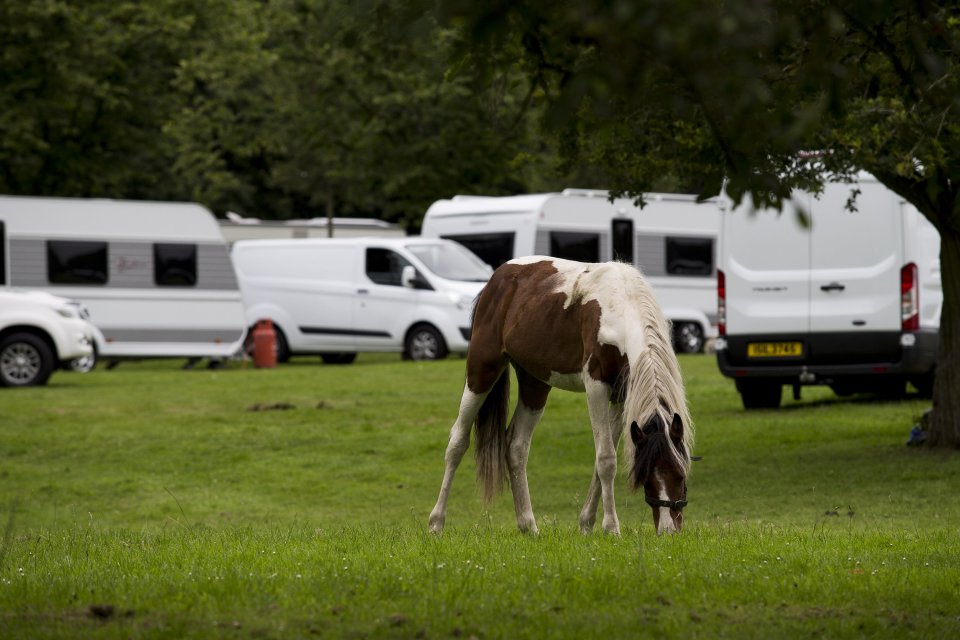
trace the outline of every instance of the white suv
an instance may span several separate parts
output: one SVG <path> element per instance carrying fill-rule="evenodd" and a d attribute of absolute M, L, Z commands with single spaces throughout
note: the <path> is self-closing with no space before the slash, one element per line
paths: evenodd
<path fill-rule="evenodd" d="M 85 310 L 81 305 L 47 293 L 0 289 L 0 386 L 16 387 L 45 384 L 56 367 L 68 367 L 81 370 L 85 367 L 77 362 L 92 362 L 94 354 L 94 339 L 97 329 L 85 319 Z"/>

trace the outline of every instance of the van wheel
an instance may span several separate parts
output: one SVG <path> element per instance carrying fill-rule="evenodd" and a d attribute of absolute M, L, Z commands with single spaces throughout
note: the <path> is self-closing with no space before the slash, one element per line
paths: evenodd
<path fill-rule="evenodd" d="M 924 398 L 932 398 L 935 375 L 932 371 L 925 375 L 913 378 L 910 381 L 917 390 L 920 396 Z"/>
<path fill-rule="evenodd" d="M 351 364 L 356 360 L 357 354 L 348 352 L 342 352 L 340 353 L 325 353 L 321 354 L 322 361 L 327 364 L 336 364 L 334 365 Z"/>
<path fill-rule="evenodd" d="M 693 322 L 682 322 L 674 325 L 674 347 L 676 352 L 683 353 L 698 353 L 702 351 L 704 346 L 704 334 L 700 324 Z"/>
<path fill-rule="evenodd" d="M 8 336 L 0 343 L 0 385 L 11 387 L 42 385 L 46 383 L 54 369 L 54 357 L 50 348 L 43 339 L 28 333 L 16 333 Z"/>
<path fill-rule="evenodd" d="M 736 383 L 737 389 L 740 393 L 744 409 L 774 409 L 780 407 L 782 395 L 782 383 L 763 380 L 738 380 Z"/>
<path fill-rule="evenodd" d="M 284 363 L 289 361 L 291 354 L 288 343 L 282 330 L 274 323 L 275 341 L 275 349 L 277 361 L 279 363 Z"/>
<path fill-rule="evenodd" d="M 436 328 L 427 324 L 415 325 L 408 333 L 405 342 L 404 358 L 414 360 L 435 360 L 445 358 L 448 352 L 443 337 Z"/>

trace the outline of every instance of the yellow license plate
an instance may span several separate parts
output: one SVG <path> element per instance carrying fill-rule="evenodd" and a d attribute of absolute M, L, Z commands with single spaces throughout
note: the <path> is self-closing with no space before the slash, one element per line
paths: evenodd
<path fill-rule="evenodd" d="M 795 357 L 803 355 L 803 342 L 761 342 L 747 344 L 747 357 Z"/>

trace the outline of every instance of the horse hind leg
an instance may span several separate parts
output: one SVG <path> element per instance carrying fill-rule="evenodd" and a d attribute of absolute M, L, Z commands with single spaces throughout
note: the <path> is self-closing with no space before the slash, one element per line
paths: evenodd
<path fill-rule="evenodd" d="M 597 511 L 601 495 L 601 486 L 599 477 L 595 468 L 584 504 L 579 516 L 580 530 L 583 535 L 590 534 L 593 530 L 596 521 Z"/>
<path fill-rule="evenodd" d="M 470 432 L 473 424 L 488 393 L 474 393 L 465 385 L 459 408 L 458 416 L 451 430 L 449 439 L 445 454 L 445 468 L 438 499 L 429 517 L 429 530 L 433 533 L 440 533 L 444 527 L 447 503 L 454 475 L 470 444 Z"/>

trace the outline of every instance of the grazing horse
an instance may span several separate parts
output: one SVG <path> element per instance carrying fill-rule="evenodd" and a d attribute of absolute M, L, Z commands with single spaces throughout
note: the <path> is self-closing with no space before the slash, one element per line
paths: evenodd
<path fill-rule="evenodd" d="M 488 502 L 509 477 L 519 530 L 534 533 L 538 531 L 530 501 L 526 468 L 533 431 L 541 417 L 551 387 L 586 393 L 596 452 L 593 477 L 579 519 L 582 533 L 592 532 L 602 497 L 604 531 L 620 533 L 614 498 L 617 446 L 625 428 L 630 430 L 624 445 L 627 460 L 632 463 L 629 478 L 632 489 L 643 487 L 658 534 L 681 530 L 693 436 L 679 366 L 671 345 L 669 327 L 646 280 L 634 267 L 618 262 L 590 264 L 539 256 L 512 260 L 497 269 L 477 299 L 467 360 L 465 387 L 445 455 L 445 468 L 438 500 L 428 519 L 431 532 L 442 532 L 453 476 L 469 445 L 471 428 L 475 424 L 477 477 Z M 509 364 L 513 364 L 518 382 L 518 401 L 511 422 L 506 424 L 509 395 Z"/>

